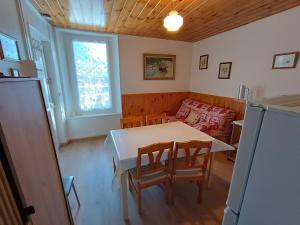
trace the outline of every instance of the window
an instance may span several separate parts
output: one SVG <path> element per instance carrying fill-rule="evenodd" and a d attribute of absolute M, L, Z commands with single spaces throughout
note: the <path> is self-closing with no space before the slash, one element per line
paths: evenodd
<path fill-rule="evenodd" d="M 63 35 L 64 44 L 66 51 L 66 64 L 69 68 L 61 72 L 69 74 L 67 76 L 63 76 L 65 101 L 68 117 L 74 117 L 88 115 L 96 116 L 116 114 L 120 113 L 121 109 L 120 92 L 119 60 L 118 53 L 118 41 L 117 36 L 76 31 L 66 31 Z"/>
<path fill-rule="evenodd" d="M 109 69 L 107 53 L 107 44 L 105 43 L 77 41 L 73 41 L 72 45 L 73 47 L 74 60 L 78 93 L 79 102 L 78 103 L 80 111 L 91 111 L 100 110 L 111 109 L 112 105 L 112 99 L 111 97 Z"/>

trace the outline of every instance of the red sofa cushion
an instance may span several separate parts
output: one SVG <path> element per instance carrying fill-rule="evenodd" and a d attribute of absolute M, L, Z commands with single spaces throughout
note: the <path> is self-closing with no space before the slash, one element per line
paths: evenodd
<path fill-rule="evenodd" d="M 205 132 L 214 137 L 222 140 L 227 141 L 231 133 L 232 126 L 232 122 L 235 118 L 236 114 L 234 111 L 220 107 L 204 103 L 190 99 L 185 99 L 176 115 L 176 118 L 182 121 L 186 118 L 191 110 L 197 111 L 201 115 L 198 124 L 195 128 Z M 208 125 L 203 126 L 207 123 Z"/>
<path fill-rule="evenodd" d="M 199 121 L 199 122 L 193 125 L 193 127 L 199 130 L 204 132 L 205 131 L 209 130 L 210 128 L 210 124 L 206 122 L 202 121 Z"/>

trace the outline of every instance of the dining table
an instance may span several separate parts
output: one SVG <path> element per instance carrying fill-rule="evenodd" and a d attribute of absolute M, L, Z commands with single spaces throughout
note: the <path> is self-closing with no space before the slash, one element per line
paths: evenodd
<path fill-rule="evenodd" d="M 212 152 L 208 169 L 208 184 L 210 187 L 212 176 L 212 172 L 215 152 L 221 151 L 234 150 L 232 146 L 212 137 L 207 134 L 179 121 L 131 128 L 111 130 L 107 136 L 104 145 L 104 149 L 111 151 L 116 167 L 116 169 L 112 181 L 112 187 L 113 191 L 120 189 L 121 191 L 123 217 L 126 221 L 128 218 L 128 198 L 127 175 L 129 169 L 136 167 L 136 161 L 138 153 L 138 148 L 146 146 L 154 143 L 174 141 L 174 143 L 179 142 L 183 142 L 191 140 L 208 141 L 212 141 L 211 153 Z"/>

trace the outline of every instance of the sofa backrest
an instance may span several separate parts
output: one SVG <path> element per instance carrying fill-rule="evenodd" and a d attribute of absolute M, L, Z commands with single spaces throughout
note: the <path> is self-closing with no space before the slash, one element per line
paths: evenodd
<path fill-rule="evenodd" d="M 225 138 L 226 138 L 230 135 L 232 126 L 232 122 L 235 118 L 236 117 L 236 113 L 232 110 L 223 108 L 193 100 L 194 99 L 186 99 L 182 102 L 182 106 L 198 112 L 199 112 L 200 116 L 200 122 L 206 122 L 210 125 L 210 129 L 214 135 L 215 136 L 221 136 Z"/>

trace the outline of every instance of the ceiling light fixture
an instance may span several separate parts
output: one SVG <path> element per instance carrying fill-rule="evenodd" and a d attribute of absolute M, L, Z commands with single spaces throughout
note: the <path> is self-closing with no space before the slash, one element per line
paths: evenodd
<path fill-rule="evenodd" d="M 180 15 L 179 15 L 177 11 L 174 10 L 170 12 L 168 16 L 164 18 L 164 25 L 167 30 L 172 32 L 177 31 L 178 31 L 183 24 L 183 17 Z"/>
<path fill-rule="evenodd" d="M 173 32 L 178 31 L 183 24 L 183 18 L 176 10 L 173 10 L 169 12 L 169 15 L 164 18 L 164 26 L 168 31 Z M 178 0 L 172 0 L 173 4 L 176 4 L 174 3 Z M 174 7 L 172 8 L 174 9 Z"/>

